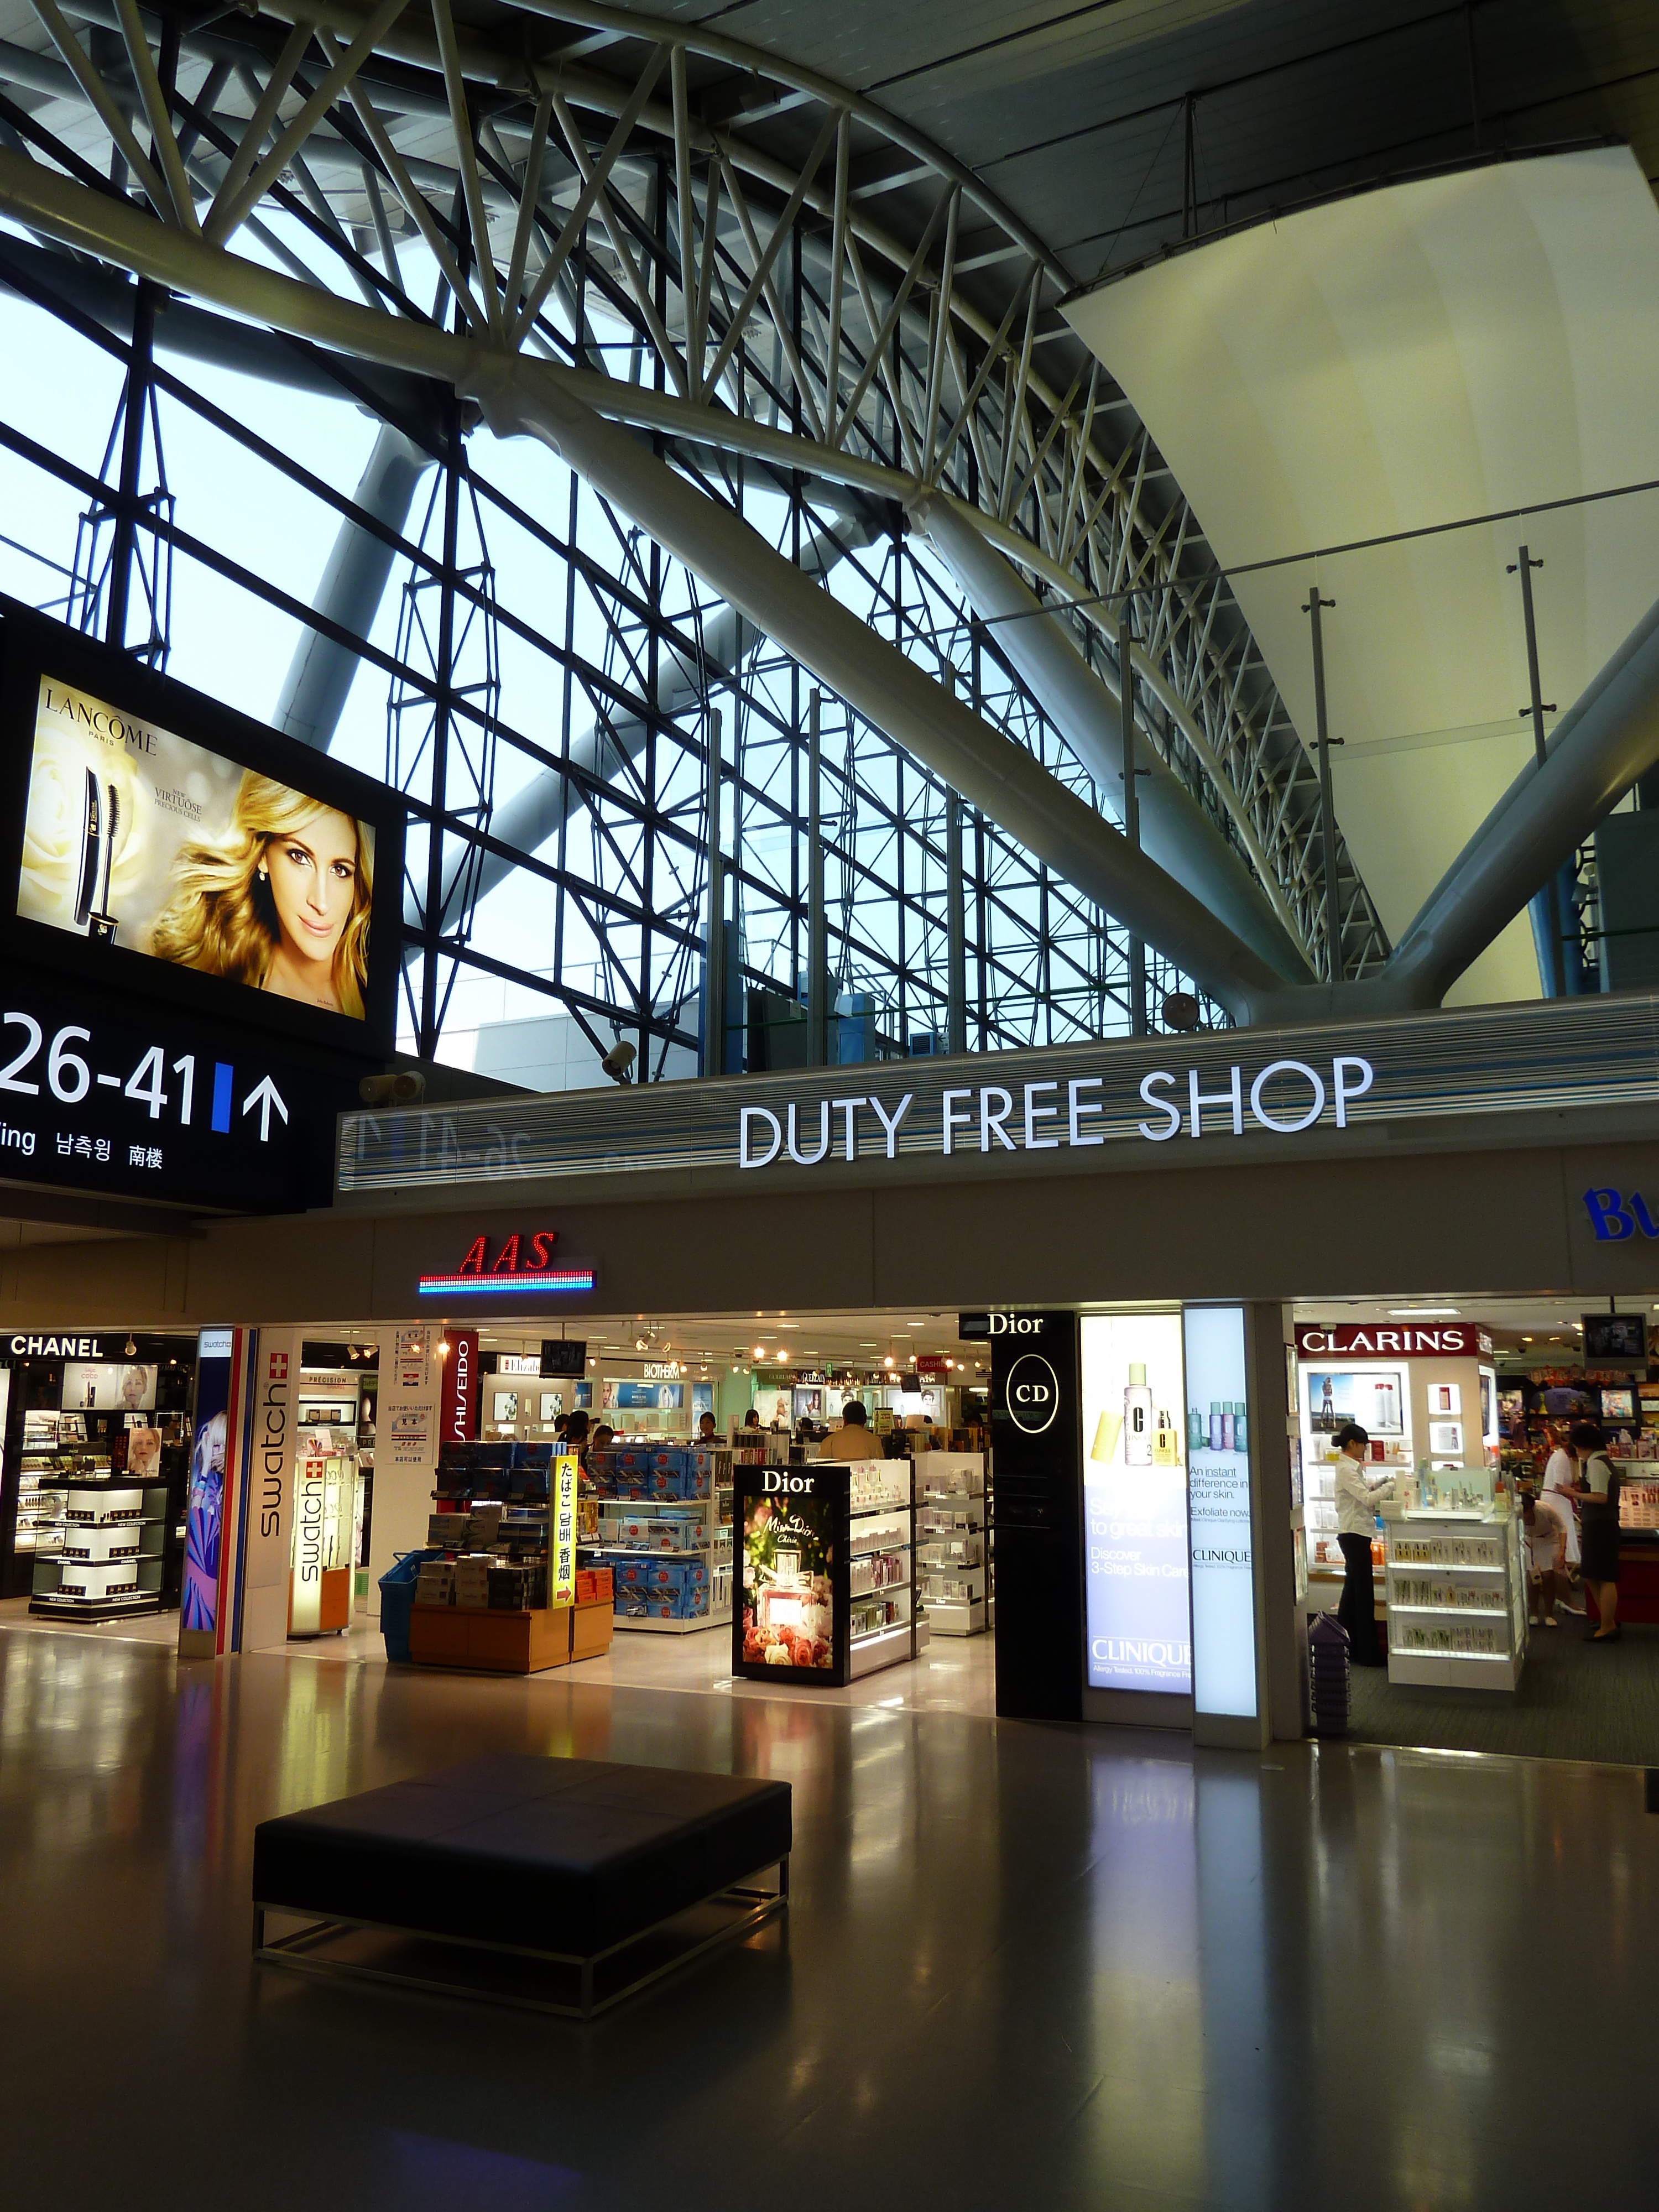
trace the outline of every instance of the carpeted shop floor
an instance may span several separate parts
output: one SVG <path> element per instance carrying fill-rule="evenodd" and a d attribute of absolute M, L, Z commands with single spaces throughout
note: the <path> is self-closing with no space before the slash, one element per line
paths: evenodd
<path fill-rule="evenodd" d="M 1353 1669 L 1351 1737 L 1372 1743 L 1659 1766 L 1659 1626 L 1629 1626 L 1612 1646 L 1587 1644 L 1583 1620 L 1562 1613 L 1559 1631 L 1533 1631 L 1520 1686 L 1511 1698 L 1390 1685 L 1384 1669 Z"/>

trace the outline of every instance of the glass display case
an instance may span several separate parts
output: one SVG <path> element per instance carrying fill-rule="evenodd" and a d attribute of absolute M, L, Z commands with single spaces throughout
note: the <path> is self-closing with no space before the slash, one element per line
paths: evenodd
<path fill-rule="evenodd" d="M 1501 1492 L 1491 1510 L 1449 1505 L 1384 1505 L 1389 1677 L 1391 1682 L 1504 1692 L 1516 1688 L 1524 1664 L 1528 1635 L 1526 1575 L 1519 1516 L 1507 1510 L 1507 1496 Z M 1457 1470 L 1456 1481 L 1468 1482 L 1476 1471 Z"/>
<path fill-rule="evenodd" d="M 3 1532 L 4 1594 L 28 1595 L 31 1613 L 102 1621 L 154 1613 L 176 1606 L 182 1568 L 183 1496 L 188 1455 L 191 1363 L 181 1352 L 156 1357 L 156 1341 L 147 1339 L 143 1356 L 117 1362 L 23 1361 L 7 1373 L 6 1480 L 9 1522 Z"/>
<path fill-rule="evenodd" d="M 343 1429 L 315 1427 L 301 1431 L 296 1449 L 289 1622 L 289 1637 L 304 1638 L 344 1632 L 349 1626 L 362 1510 L 361 1474 L 353 1433 Z"/>
<path fill-rule="evenodd" d="M 743 1678 L 838 1686 L 870 1672 L 915 1657 L 920 1632 L 914 1601 L 915 1512 L 913 1463 L 907 1459 L 790 1466 L 739 1462 L 734 1468 L 734 1522 L 740 1587 L 733 1609 L 732 1672 Z"/>
<path fill-rule="evenodd" d="M 983 1632 L 994 1620 L 987 1536 L 983 1455 L 978 1453 L 927 1452 L 915 1455 L 916 1569 L 918 1601 L 932 1634 L 965 1636 Z"/>

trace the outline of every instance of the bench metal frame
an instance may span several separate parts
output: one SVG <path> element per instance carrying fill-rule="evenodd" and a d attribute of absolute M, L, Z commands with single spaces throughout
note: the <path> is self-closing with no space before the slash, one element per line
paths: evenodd
<path fill-rule="evenodd" d="M 742 1941 L 789 1908 L 789 1857 L 787 1854 L 591 1954 L 564 1954 L 481 1938 L 462 1937 L 418 1927 L 325 1914 L 313 1908 L 255 1900 L 252 1919 L 252 1955 L 254 1962 L 322 1977 L 340 1976 L 447 1996 L 466 1998 L 590 2021 L 645 1989 L 714 1951 Z M 574 1970 L 578 1976 L 579 2002 L 574 2004 L 385 1967 L 317 1956 L 317 1948 L 341 1933 L 362 1930 L 448 1945 L 460 1951 L 490 1953 Z M 726 1925 L 595 2001 L 595 1970 L 691 1912 L 712 1905 L 735 1905 L 744 1908 Z M 307 1919 L 313 1923 L 275 1942 L 266 1941 L 265 1921 L 269 1913 Z M 755 1886 L 775 1868 L 776 1887 L 769 1890 Z"/>

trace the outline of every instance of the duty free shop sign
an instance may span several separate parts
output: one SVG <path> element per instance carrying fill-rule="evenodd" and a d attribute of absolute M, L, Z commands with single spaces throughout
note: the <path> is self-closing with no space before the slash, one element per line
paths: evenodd
<path fill-rule="evenodd" d="M 705 1170 L 759 1177 L 932 1157 L 984 1168 L 1015 1156 L 1119 1149 L 1169 1159 L 1205 1139 L 1247 1142 L 1267 1153 L 1327 1133 L 1564 1109 L 1650 1107 L 1659 1100 L 1659 998 L 1632 994 L 1325 1024 L 1306 1029 L 1221 1032 L 773 1073 L 342 1117 L 337 1188 L 360 1194 Z"/>

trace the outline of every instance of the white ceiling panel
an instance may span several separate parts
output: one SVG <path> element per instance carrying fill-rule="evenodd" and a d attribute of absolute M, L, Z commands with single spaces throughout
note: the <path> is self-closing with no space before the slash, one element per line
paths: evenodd
<path fill-rule="evenodd" d="M 1224 566 L 1249 563 L 1659 478 L 1659 208 L 1628 150 L 1601 149 L 1483 167 L 1358 195 L 1184 252 L 1073 301 L 1068 316 L 1142 416 Z M 1304 738 L 1315 727 L 1307 600 L 1314 577 L 1335 606 L 1324 620 L 1338 818 L 1387 927 L 1395 939 L 1529 753 L 1527 672 L 1518 581 L 1505 573 L 1522 536 L 1547 564 L 1535 578 L 1543 696 L 1565 708 L 1659 593 L 1659 496 L 1649 493 L 1236 578 L 1236 593 Z M 1524 919 L 1513 925 L 1450 994 L 1460 1003 L 1537 996 L 1537 970 Z"/>

